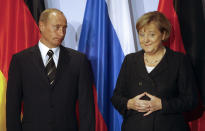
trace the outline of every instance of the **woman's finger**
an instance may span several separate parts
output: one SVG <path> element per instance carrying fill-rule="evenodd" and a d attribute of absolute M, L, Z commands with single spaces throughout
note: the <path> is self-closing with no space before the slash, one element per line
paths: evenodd
<path fill-rule="evenodd" d="M 150 109 L 148 112 L 143 115 L 146 116 L 147 116 L 151 114 L 152 112 Z"/>

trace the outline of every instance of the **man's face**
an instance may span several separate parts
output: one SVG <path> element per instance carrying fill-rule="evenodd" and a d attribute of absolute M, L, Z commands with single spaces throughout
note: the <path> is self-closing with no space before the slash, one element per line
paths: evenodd
<path fill-rule="evenodd" d="M 41 33 L 41 37 L 40 41 L 44 44 L 49 48 L 54 48 L 60 45 L 64 39 L 66 32 L 67 25 L 67 21 L 63 14 L 56 12 L 52 12 L 48 17 L 47 21 L 43 22 L 41 21 L 39 22 L 39 26 Z"/>

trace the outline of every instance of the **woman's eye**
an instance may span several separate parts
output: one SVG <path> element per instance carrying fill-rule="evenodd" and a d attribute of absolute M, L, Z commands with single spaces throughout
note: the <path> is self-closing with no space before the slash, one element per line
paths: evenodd
<path fill-rule="evenodd" d="M 143 38 L 144 34 L 139 34 L 141 38 L 142 36 Z"/>

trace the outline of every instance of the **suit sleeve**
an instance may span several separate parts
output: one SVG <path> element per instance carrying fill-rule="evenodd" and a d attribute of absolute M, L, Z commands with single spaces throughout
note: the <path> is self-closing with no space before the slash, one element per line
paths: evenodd
<path fill-rule="evenodd" d="M 196 81 L 195 79 L 195 75 L 193 71 L 191 63 L 187 57 L 183 55 L 180 60 L 180 66 L 178 72 L 177 82 L 178 90 L 178 94 L 176 97 L 169 99 L 162 99 L 162 112 L 165 113 L 178 113 L 182 112 L 189 111 L 195 108 L 198 102 L 197 89 Z"/>
<path fill-rule="evenodd" d="M 126 87 L 127 83 L 127 81 L 126 83 L 128 77 L 127 76 L 127 58 L 126 56 L 121 67 L 120 73 L 119 73 L 115 89 L 114 90 L 113 95 L 111 99 L 111 101 L 113 105 L 118 111 L 120 114 L 124 116 L 127 110 L 127 106 L 128 98 L 126 97 L 127 95 L 127 89 L 126 91 L 127 85 Z"/>
<path fill-rule="evenodd" d="M 20 131 L 22 130 L 21 123 L 20 115 L 21 111 L 21 100 L 22 96 L 21 85 L 21 78 L 19 64 L 17 60 L 17 57 L 14 55 L 12 58 L 9 69 L 8 78 L 7 90 L 6 99 L 6 119 L 7 131 Z"/>
<path fill-rule="evenodd" d="M 87 56 L 83 56 L 83 59 L 81 65 L 80 63 L 80 67 L 79 84 L 78 91 L 79 109 L 79 116 L 80 126 L 79 131 L 94 131 L 95 129 L 95 116 L 94 105 L 93 94 L 92 87 L 93 83 L 91 67 L 89 62 L 86 57 Z"/>

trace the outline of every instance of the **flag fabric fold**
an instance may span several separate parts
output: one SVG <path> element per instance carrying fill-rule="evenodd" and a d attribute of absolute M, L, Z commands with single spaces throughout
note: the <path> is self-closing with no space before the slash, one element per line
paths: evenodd
<path fill-rule="evenodd" d="M 171 32 L 169 41 L 167 43 L 163 43 L 173 50 L 176 51 L 184 53 L 186 53 L 186 51 L 185 51 L 182 39 L 180 28 L 178 17 L 175 11 L 173 3 L 173 0 L 159 0 L 158 11 L 162 12 L 168 19 L 170 22 L 172 26 L 172 32 Z"/>
<path fill-rule="evenodd" d="M 0 130 L 2 131 L 6 131 L 6 120 L 5 122 L 6 116 L 6 112 L 5 108 L 6 102 L 6 92 L 5 94 L 6 90 L 6 79 L 0 70 L 0 111 L 1 109 L 0 116 Z"/>

